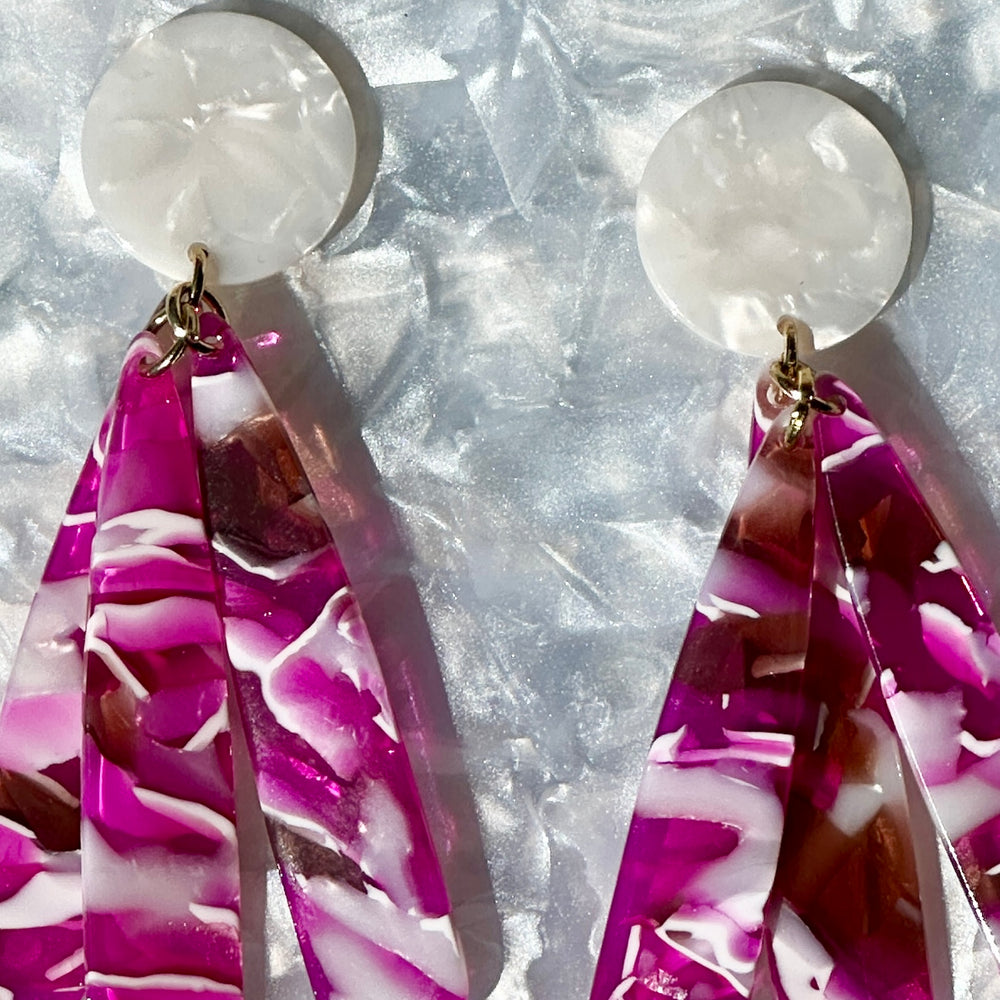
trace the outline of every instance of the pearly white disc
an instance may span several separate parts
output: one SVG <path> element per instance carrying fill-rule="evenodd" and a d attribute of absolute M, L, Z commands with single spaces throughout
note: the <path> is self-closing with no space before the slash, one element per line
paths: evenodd
<path fill-rule="evenodd" d="M 112 65 L 93 92 L 84 123 L 82 153 L 85 182 L 99 217 L 141 261 L 176 280 L 191 276 L 186 250 L 193 241 L 209 246 L 219 284 L 246 283 L 284 270 L 321 241 L 339 216 L 351 185 L 357 152 L 353 117 L 342 87 L 326 63 L 302 38 L 266 19 L 232 12 L 205 12 L 175 18 L 142 37 Z"/>
<path fill-rule="evenodd" d="M 912 210 L 906 178 L 893 150 L 872 123 L 855 109 L 824 91 L 788 82 L 752 82 L 722 90 L 692 109 L 673 125 L 655 148 L 639 185 L 636 226 L 641 259 L 656 291 L 691 329 L 712 342 L 749 354 L 772 355 L 780 345 L 774 323 L 788 313 L 810 325 L 817 350 L 847 339 L 875 317 L 892 296 L 905 270 L 912 239 Z"/>

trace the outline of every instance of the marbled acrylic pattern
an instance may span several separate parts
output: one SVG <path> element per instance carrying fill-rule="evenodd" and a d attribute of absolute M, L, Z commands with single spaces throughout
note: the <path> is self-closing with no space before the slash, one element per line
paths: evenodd
<path fill-rule="evenodd" d="M 228 716 L 227 669 L 212 561 L 203 518 L 202 495 L 183 375 L 146 376 L 141 365 L 159 352 L 154 338 L 139 336 L 127 355 L 113 415 L 100 488 L 90 576 L 91 603 L 86 640 L 82 808 L 84 940 L 88 1000 L 195 996 L 211 1000 L 242 995 L 238 863 L 232 750 Z"/>
<path fill-rule="evenodd" d="M 930 1000 L 930 983 L 911 822 L 900 761 L 899 744 L 872 664 L 869 646 L 849 592 L 828 493 L 820 487 L 815 506 L 815 553 L 810 605 L 810 630 L 803 685 L 803 714 L 799 730 L 775 889 L 769 904 L 763 953 L 750 996 L 757 1000 L 777 998 L 836 998 L 840 1000 Z M 767 417 L 767 388 L 762 386 L 752 438 L 759 439 L 761 416 Z M 814 417 L 816 439 L 834 422 L 851 418 L 840 415 Z"/>
<path fill-rule="evenodd" d="M 397 1000 L 458 1000 L 468 995 L 467 973 L 450 920 L 450 906 L 406 751 L 400 739 L 380 667 L 339 556 L 298 459 L 279 418 L 233 332 L 210 316 L 203 319 L 203 333 L 222 337 L 222 350 L 195 360 L 192 393 L 211 535 L 220 581 L 226 640 L 261 803 L 316 997 L 353 1000 L 382 995 Z"/>
<path fill-rule="evenodd" d="M 21 639 L 0 713 L 0 988 L 12 1000 L 39 1000 L 49 995 L 82 1000 L 84 967 L 82 887 L 80 865 L 80 780 L 82 728 L 83 648 L 87 617 L 90 566 L 100 477 L 107 441 L 110 412 L 87 458 L 61 524 Z"/>
<path fill-rule="evenodd" d="M 360 1000 L 378 993 L 406 1000 L 465 1000 L 469 982 L 440 868 L 377 659 L 336 548 L 280 419 L 231 329 L 206 315 L 201 333 L 221 346 L 208 357 L 184 360 L 167 374 L 149 377 L 142 368 L 160 349 L 147 333 L 132 343 L 107 424 L 83 472 L 43 581 L 3 710 L 0 749 L 0 853 L 5 896 L 0 897 L 0 987 L 15 1000 L 39 1000 L 49 994 L 93 1000 L 242 997 L 240 882 L 228 690 L 232 682 L 245 725 L 256 782 L 314 993 L 321 1000 Z"/>
<path fill-rule="evenodd" d="M 782 425 L 775 424 L 764 441 L 738 497 L 700 595 L 674 674 L 642 779 L 592 993 L 592 1000 L 649 1000 L 661 996 L 729 1000 L 748 996 L 762 942 L 765 910 L 775 879 L 794 753 L 794 740 L 800 724 L 802 677 L 808 639 L 809 590 L 812 571 L 814 482 L 811 447 L 784 448 Z"/>
<path fill-rule="evenodd" d="M 857 395 L 840 381 L 826 377 L 819 390 L 845 400 L 844 417 L 820 423 L 817 436 L 824 488 L 828 492 L 849 587 L 870 643 L 878 683 L 906 753 L 975 912 L 980 916 L 995 955 L 1000 919 L 1000 638 L 983 602 L 944 533 L 894 451 Z"/>
<path fill-rule="evenodd" d="M 827 375 L 817 385 L 819 395 L 837 404 L 837 413 L 811 415 L 812 443 L 803 438 L 790 451 L 775 442 L 785 418 L 766 378 L 759 387 L 751 440 L 752 465 L 703 590 L 673 678 L 642 782 L 596 977 L 593 1000 L 748 998 L 755 1000 L 932 1000 L 932 977 L 924 941 L 926 889 L 921 897 L 910 810 L 926 806 L 907 802 L 903 757 L 907 758 L 987 938 L 993 943 L 998 929 L 998 793 L 1000 640 L 976 590 L 896 454 L 855 393 Z M 781 853 L 762 854 L 742 869 L 742 881 L 713 878 L 718 859 L 738 856 L 756 841 L 748 813 L 722 816 L 740 797 L 723 786 L 735 778 L 744 797 L 761 784 L 746 760 L 735 774 L 723 738 L 695 745 L 696 755 L 664 754 L 665 737 L 684 750 L 682 719 L 695 731 L 706 720 L 703 690 L 724 691 L 724 707 L 732 708 L 731 692 L 750 685 L 761 648 L 747 639 L 734 651 L 696 640 L 707 626 L 734 614 L 766 621 L 758 604 L 732 598 L 733 588 L 753 586 L 753 571 L 718 580 L 720 565 L 732 571 L 733 538 L 756 549 L 754 504 L 796 539 L 787 562 L 812 568 L 801 621 L 809 627 L 804 659 L 797 662 L 792 709 L 758 712 L 759 730 L 786 719 L 788 749 L 778 802 L 764 830 Z M 813 524 L 802 531 L 801 511 L 760 474 L 770 454 L 807 457 L 802 479 L 817 489 Z M 748 913 L 764 897 L 740 926 L 750 947 L 738 953 L 719 914 Z M 687 837 L 647 837 L 653 816 L 690 829 Z M 654 811 L 650 804 L 655 780 L 665 792 Z M 720 894 L 692 893 L 701 880 Z M 758 581 L 753 593 L 765 600 L 770 591 Z"/>

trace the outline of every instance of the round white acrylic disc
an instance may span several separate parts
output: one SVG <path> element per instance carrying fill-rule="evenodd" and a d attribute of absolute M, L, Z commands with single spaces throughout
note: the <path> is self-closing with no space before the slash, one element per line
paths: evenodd
<path fill-rule="evenodd" d="M 263 18 L 230 12 L 205 12 L 175 18 L 142 37 L 111 66 L 94 91 L 86 115 L 81 146 L 86 185 L 99 216 L 141 261 L 176 280 L 191 275 L 186 250 L 192 242 L 204 242 L 211 252 L 219 284 L 235 284 L 256 280 L 287 268 L 318 243 L 336 221 L 350 188 L 355 165 L 356 139 L 352 115 L 343 90 L 327 64 L 299 36 Z"/>
<path fill-rule="evenodd" d="M 880 132 L 860 112 L 824 91 L 798 84 L 771 81 L 742 84 L 720 91 L 688 112 L 670 128 L 653 152 L 640 183 L 637 202 L 637 235 L 642 262 L 657 292 L 692 330 L 713 342 L 746 353 L 771 356 L 781 345 L 774 326 L 780 315 L 791 314 L 812 328 L 815 349 L 827 348 L 854 334 L 877 314 L 890 299 L 904 272 L 912 239 L 912 211 L 906 178 L 894 153 Z"/>

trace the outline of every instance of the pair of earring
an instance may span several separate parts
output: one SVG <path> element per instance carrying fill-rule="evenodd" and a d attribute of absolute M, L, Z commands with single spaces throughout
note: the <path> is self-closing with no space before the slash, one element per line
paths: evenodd
<path fill-rule="evenodd" d="M 314 995 L 461 998 L 469 992 L 444 886 L 380 670 L 340 560 L 295 450 L 220 305 L 205 288 L 206 247 L 191 245 L 191 276 L 174 287 L 127 355 L 117 394 L 79 481 L 29 618 L 0 719 L 0 984 L 14 997 L 239 996 L 243 987 L 230 716 L 241 726 Z M 884 787 L 898 771 L 900 741 L 950 842 L 977 911 L 988 926 L 995 908 L 992 780 L 998 743 L 993 666 L 1000 641 L 926 505 L 855 393 L 798 360 L 799 325 L 782 321 L 786 350 L 758 391 L 751 469 L 695 613 L 647 764 L 594 988 L 594 1000 L 759 996 L 916 997 L 928 995 L 903 815 Z M 884 876 L 877 902 L 852 890 L 834 905 L 802 855 L 820 856 L 831 870 Z"/>

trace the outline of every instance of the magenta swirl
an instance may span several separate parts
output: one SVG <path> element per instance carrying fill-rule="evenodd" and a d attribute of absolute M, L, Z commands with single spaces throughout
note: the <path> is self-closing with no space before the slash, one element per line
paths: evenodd
<path fill-rule="evenodd" d="M 786 419 L 766 377 L 758 389 L 750 447 L 755 459 L 725 531 L 678 661 L 642 782 L 598 965 L 592 1000 L 719 1000 L 732 997 L 845 1000 L 930 1000 L 932 994 L 901 756 L 906 755 L 983 928 L 995 941 L 1000 916 L 1000 640 L 973 585 L 902 464 L 853 391 L 826 375 L 816 383 L 819 396 L 844 402 L 842 412 L 811 417 L 812 436 L 785 453 L 774 442 Z M 747 628 L 772 623 L 774 578 L 793 582 L 799 612 L 789 632 L 804 649 L 787 663 L 788 701 L 777 710 L 762 693 L 760 661 L 774 651 Z M 790 464 L 796 455 L 809 466 L 799 470 L 803 498 L 816 489 L 813 526 L 787 494 L 788 476 L 773 459 Z M 736 696 L 755 707 L 753 743 L 735 725 L 717 721 Z M 729 863 L 742 854 L 741 879 L 727 876 Z"/>
<path fill-rule="evenodd" d="M 223 343 L 211 356 L 184 360 L 166 375 L 146 377 L 140 363 L 158 350 L 151 336 L 141 334 L 128 352 L 115 402 L 80 479 L 32 608 L 0 718 L 0 996 L 4 1000 L 178 1000 L 187 996 L 215 1000 L 243 996 L 239 883 L 228 692 L 231 683 L 250 749 L 252 767 L 313 990 L 323 1000 L 381 995 L 400 1000 L 466 1000 L 469 982 L 439 864 L 377 659 L 339 556 L 283 426 L 234 334 L 216 318 L 205 316 L 202 333 Z"/>
<path fill-rule="evenodd" d="M 721 1000 L 748 996 L 762 944 L 766 907 L 774 885 L 792 768 L 795 735 L 800 725 L 802 677 L 807 647 L 814 488 L 812 450 L 809 446 L 788 450 L 781 445 L 781 428 L 774 428 L 763 443 L 734 506 L 702 590 L 674 672 L 641 783 L 592 992 L 592 1000 L 648 1000 L 662 996 Z"/>
<path fill-rule="evenodd" d="M 15 1000 L 29 1000 L 54 994 L 72 1000 L 82 1000 L 84 971 L 82 885 L 80 867 L 80 777 L 82 743 L 83 649 L 87 618 L 90 561 L 96 519 L 97 497 L 111 415 L 109 409 L 78 479 L 35 596 L 15 658 L 0 715 L 0 987 Z"/>
<path fill-rule="evenodd" d="M 239 927 L 239 879 L 226 666 L 214 576 L 204 520 L 195 449 L 182 398 L 184 379 L 144 376 L 140 364 L 158 350 L 151 337 L 139 337 L 128 352 L 117 397 L 100 488 L 90 573 L 91 605 L 87 629 L 84 716 L 82 822 L 85 957 L 87 1000 L 106 1000 L 158 991 L 210 998 L 242 996 L 242 976 Z"/>
<path fill-rule="evenodd" d="M 226 326 L 214 322 L 209 329 L 225 341 L 222 351 L 197 359 L 192 386 L 196 427 L 229 656 L 262 806 L 316 997 L 386 996 L 399 1000 L 465 1000 L 468 988 L 466 969 L 451 922 L 449 901 L 406 751 L 399 734 L 380 667 L 338 553 L 289 438 L 237 339 Z"/>

